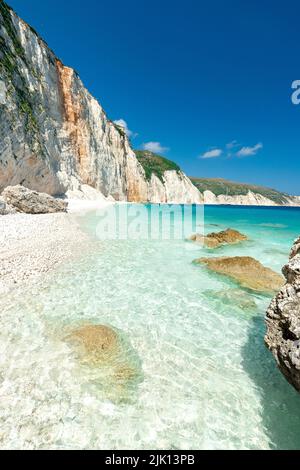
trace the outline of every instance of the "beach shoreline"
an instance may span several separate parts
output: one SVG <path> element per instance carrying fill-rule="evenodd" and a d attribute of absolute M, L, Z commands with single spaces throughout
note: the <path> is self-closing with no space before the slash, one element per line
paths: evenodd
<path fill-rule="evenodd" d="M 113 203 L 100 201 L 76 200 L 70 200 L 68 212 L 35 215 L 19 213 L 0 216 L 0 294 L 5 294 L 12 290 L 37 281 L 63 264 L 82 255 L 88 249 L 91 242 L 90 236 L 80 228 L 78 217 L 90 211 L 96 210 Z"/>

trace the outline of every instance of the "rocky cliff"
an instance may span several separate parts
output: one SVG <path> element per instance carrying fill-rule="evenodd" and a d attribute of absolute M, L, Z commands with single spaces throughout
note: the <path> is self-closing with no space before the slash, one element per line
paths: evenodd
<path fill-rule="evenodd" d="M 258 205 L 267 206 L 273 206 L 277 205 L 275 202 L 265 197 L 260 194 L 256 194 L 250 191 L 245 195 L 228 195 L 224 194 L 216 195 L 212 192 L 206 189 L 203 194 L 205 204 L 242 205 L 253 205 L 260 206 Z"/>
<path fill-rule="evenodd" d="M 300 206 L 300 197 L 295 196 L 291 196 L 285 193 L 266 187 L 230 181 L 220 178 L 191 178 L 193 183 L 203 195 L 205 205 L 206 204 L 218 204 L 241 205 L 274 206 Z"/>
<path fill-rule="evenodd" d="M 4 2 L 0 0 L 0 176 L 0 193 L 9 185 L 19 184 L 38 191 L 46 192 L 52 195 L 64 194 L 69 191 L 79 191 L 82 185 L 89 185 L 106 196 L 111 196 L 117 200 L 125 200 L 137 202 L 189 202 L 200 203 L 203 199 L 199 192 L 184 174 L 171 171 L 164 174 L 162 180 L 158 180 L 156 176 L 148 180 L 130 145 L 124 130 L 109 120 L 101 106 L 89 93 L 74 70 L 64 65 L 30 26 L 20 19 Z"/>
<path fill-rule="evenodd" d="M 300 237 L 295 242 L 293 246 L 288 264 L 284 266 L 283 271 L 286 281 L 286 283 L 271 303 L 266 315 L 267 333 L 265 337 L 265 341 L 267 346 L 273 354 L 275 358 L 279 368 L 289 382 L 300 392 Z"/>

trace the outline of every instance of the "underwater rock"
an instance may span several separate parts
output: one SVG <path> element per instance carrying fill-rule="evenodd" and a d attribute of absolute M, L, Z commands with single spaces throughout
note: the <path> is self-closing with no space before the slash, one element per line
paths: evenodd
<path fill-rule="evenodd" d="M 247 237 L 238 231 L 233 229 L 229 228 L 223 231 L 209 233 L 208 235 L 204 236 L 200 234 L 195 234 L 190 237 L 190 240 L 204 245 L 209 248 L 216 248 L 224 244 L 233 244 L 237 243 L 241 241 L 247 240 Z"/>
<path fill-rule="evenodd" d="M 22 212 L 32 214 L 40 214 L 62 212 L 67 212 L 67 202 L 53 197 L 48 194 L 44 193 L 40 193 L 36 191 L 33 191 L 20 185 L 15 186 L 9 186 L 3 191 L 2 196 L 3 200 L 10 206 L 11 206 L 19 212 Z"/>
<path fill-rule="evenodd" d="M 224 304 L 233 305 L 245 311 L 251 311 L 256 309 L 257 307 L 256 303 L 251 296 L 246 292 L 239 289 L 226 289 L 218 291 L 211 291 L 213 296 L 223 302 Z"/>
<path fill-rule="evenodd" d="M 123 400 L 127 394 L 128 390 L 138 384 L 142 378 L 141 364 L 139 359 L 135 352 L 131 347 L 128 341 L 123 338 L 119 332 L 109 326 L 93 324 L 84 324 L 71 331 L 65 339 L 70 344 L 74 347 L 79 361 L 83 366 L 88 366 L 91 372 L 90 376 L 93 383 L 101 382 L 102 388 L 104 381 L 108 391 L 109 397 L 114 400 Z M 89 374 L 85 377 L 88 378 Z"/>
<path fill-rule="evenodd" d="M 266 320 L 267 332 L 265 336 L 265 344 L 274 356 L 280 370 L 288 381 L 300 393 L 300 252 L 300 237 L 295 242 L 292 248 L 289 263 L 284 266 L 282 271 L 287 281 L 276 296 L 272 301 L 266 313 Z"/>
<path fill-rule="evenodd" d="M 281 275 L 278 274 L 269 268 L 264 266 L 254 258 L 245 256 L 238 256 L 234 257 L 202 258 L 194 260 L 194 264 L 204 264 L 211 270 L 217 273 L 228 276 L 230 278 L 236 281 L 243 287 L 256 291 L 269 294 L 277 291 L 282 287 L 284 280 Z"/>
<path fill-rule="evenodd" d="M 67 337 L 71 340 L 77 341 L 81 348 L 81 356 L 84 361 L 93 364 L 98 364 L 107 360 L 118 353 L 119 344 L 117 333 L 112 328 L 102 325 L 95 325 L 87 324 L 76 329 Z"/>

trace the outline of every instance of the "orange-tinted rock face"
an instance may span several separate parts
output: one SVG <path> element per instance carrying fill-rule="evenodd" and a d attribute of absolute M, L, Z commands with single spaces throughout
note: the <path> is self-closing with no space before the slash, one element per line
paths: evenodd
<path fill-rule="evenodd" d="M 78 163 L 78 171 L 84 183 L 91 184 L 89 176 L 89 154 L 88 150 L 89 144 L 89 133 L 84 119 L 82 119 L 82 112 L 80 100 L 80 95 L 74 96 L 72 92 L 72 85 L 74 73 L 73 69 L 65 66 L 58 60 L 56 60 L 57 69 L 61 95 L 65 122 L 64 124 L 65 130 L 69 135 L 73 148 L 76 159 Z"/>

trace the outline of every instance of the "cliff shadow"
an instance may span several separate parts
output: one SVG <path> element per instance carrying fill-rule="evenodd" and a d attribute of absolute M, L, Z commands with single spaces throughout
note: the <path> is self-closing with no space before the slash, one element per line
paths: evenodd
<path fill-rule="evenodd" d="M 258 316 L 251 319 L 250 323 L 248 339 L 242 350 L 243 364 L 244 369 L 254 383 L 261 397 L 262 412 L 262 417 L 265 430 L 270 440 L 270 447 L 273 449 L 300 449 L 300 396 L 284 378 L 278 368 L 272 355 L 267 349 L 264 343 L 265 326 L 263 317 Z"/>

